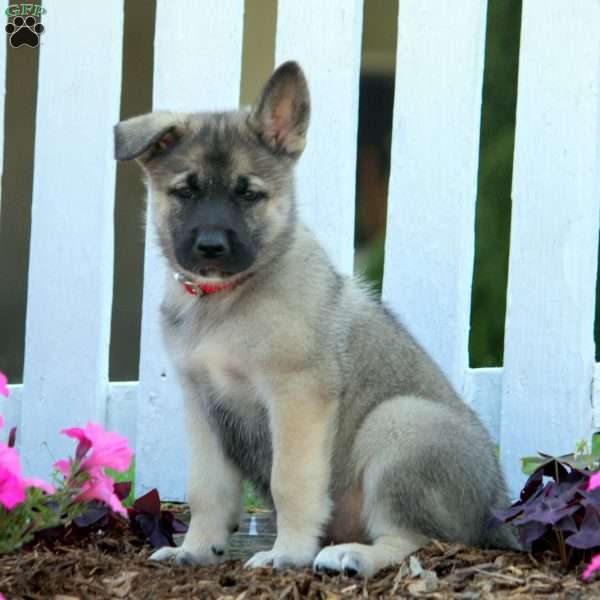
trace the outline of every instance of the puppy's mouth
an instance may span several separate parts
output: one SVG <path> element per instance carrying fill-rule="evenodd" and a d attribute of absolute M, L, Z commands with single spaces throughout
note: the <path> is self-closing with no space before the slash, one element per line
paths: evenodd
<path fill-rule="evenodd" d="M 201 269 L 195 269 L 194 274 L 198 277 L 205 279 L 218 280 L 226 280 L 230 278 L 235 277 L 236 273 L 231 272 L 217 269 L 213 268 L 203 268 Z"/>
<path fill-rule="evenodd" d="M 248 270 L 240 272 L 232 272 L 219 270 L 212 268 L 205 268 L 192 270 L 182 269 L 173 271 L 174 279 L 179 282 L 185 289 L 189 293 L 196 296 L 202 296 L 213 293 L 230 291 L 236 288 L 252 277 L 253 273 Z"/>

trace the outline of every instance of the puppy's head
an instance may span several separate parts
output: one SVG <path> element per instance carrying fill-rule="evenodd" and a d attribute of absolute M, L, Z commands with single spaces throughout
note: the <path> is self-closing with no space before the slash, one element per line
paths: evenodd
<path fill-rule="evenodd" d="M 218 113 L 183 113 L 156 112 L 128 119 L 115 126 L 115 153 L 118 160 L 136 159 L 145 171 L 152 201 L 154 218 L 163 252 L 174 268 L 198 279 L 226 279 L 260 267 L 275 258 L 285 237 L 290 234 L 295 218 L 293 179 L 293 167 L 304 148 L 309 119 L 310 105 L 307 83 L 300 67 L 293 61 L 279 67 L 268 81 L 254 107 L 249 110 Z"/>

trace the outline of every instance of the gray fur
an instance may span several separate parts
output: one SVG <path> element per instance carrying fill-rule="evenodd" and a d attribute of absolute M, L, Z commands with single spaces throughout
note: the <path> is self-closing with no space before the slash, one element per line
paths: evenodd
<path fill-rule="evenodd" d="M 202 177 L 219 178 L 225 191 L 241 172 L 258 176 L 268 193 L 266 201 L 241 209 L 257 250 L 255 262 L 246 272 L 252 275 L 235 290 L 189 299 L 176 282 L 169 282 L 162 309 L 165 340 L 188 397 L 198 404 L 219 441 L 226 458 L 270 500 L 274 448 L 270 417 L 271 403 L 264 382 L 279 376 L 293 380 L 298 373 L 307 373 L 323 393 L 323 407 L 334 406 L 331 452 L 321 458 L 329 463 L 329 495 L 334 512 L 349 489 L 363 489 L 363 525 L 372 540 L 384 534 L 381 522 L 396 530 L 409 530 L 423 536 L 472 544 L 516 546 L 511 531 L 486 529 L 492 508 L 507 503 L 504 483 L 491 439 L 473 411 L 464 404 L 432 360 L 385 307 L 360 282 L 338 274 L 314 236 L 297 220 L 293 178 L 294 161 L 302 151 L 309 116 L 308 89 L 299 66 L 286 64 L 273 77 L 256 107 L 249 112 L 179 115 L 161 114 L 152 126 L 153 115 L 117 127 L 117 156 L 128 158 L 147 151 L 162 129 L 176 126 L 178 146 L 144 163 L 155 202 L 156 223 L 164 254 L 174 270 L 182 270 L 175 257 L 173 228 L 184 211 L 166 192 L 179 173 L 192 171 Z M 210 156 L 222 156 L 216 163 Z"/>

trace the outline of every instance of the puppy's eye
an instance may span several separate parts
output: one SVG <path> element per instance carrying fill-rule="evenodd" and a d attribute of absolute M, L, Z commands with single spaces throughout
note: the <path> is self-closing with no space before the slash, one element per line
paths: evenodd
<path fill-rule="evenodd" d="M 235 186 L 234 192 L 236 196 L 250 202 L 258 201 L 266 197 L 265 193 L 261 191 L 255 191 L 250 189 L 250 185 L 249 181 L 247 177 L 242 176 L 238 178 L 236 188 Z"/>
<path fill-rule="evenodd" d="M 242 195 L 243 198 L 247 201 L 255 201 L 259 199 L 264 196 L 261 193 L 249 190 L 246 190 Z"/>
<path fill-rule="evenodd" d="M 188 187 L 183 187 L 185 188 L 180 188 L 173 191 L 174 195 L 175 195 L 179 198 L 184 199 L 190 199 L 194 197 L 196 193 L 194 190 Z"/>

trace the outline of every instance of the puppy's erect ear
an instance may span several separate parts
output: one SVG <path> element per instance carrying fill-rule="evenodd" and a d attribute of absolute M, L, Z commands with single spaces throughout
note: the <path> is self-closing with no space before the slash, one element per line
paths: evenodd
<path fill-rule="evenodd" d="M 143 164 L 161 153 L 167 152 L 178 143 L 182 135 L 178 123 L 177 115 L 169 112 L 158 112 L 134 117 L 118 123 L 114 128 L 115 146 L 115 156 L 117 160 L 124 160 L 139 159 Z"/>
<path fill-rule="evenodd" d="M 283 64 L 275 71 L 265 86 L 258 101 L 251 111 L 249 122 L 250 126 L 258 133 L 262 140 L 272 151 L 284 153 L 294 158 L 298 158 L 305 147 L 306 137 L 310 115 L 310 100 L 307 82 L 300 66 L 295 62 L 290 61 Z"/>

